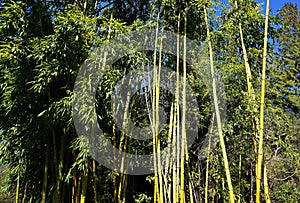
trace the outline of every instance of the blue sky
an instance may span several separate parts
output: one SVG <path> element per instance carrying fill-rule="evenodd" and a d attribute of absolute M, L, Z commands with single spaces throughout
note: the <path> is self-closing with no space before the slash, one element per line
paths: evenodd
<path fill-rule="evenodd" d="M 283 7 L 281 6 L 285 5 L 283 4 L 288 2 L 291 3 L 297 3 L 298 5 L 298 9 L 300 6 L 300 0 L 270 0 L 270 8 L 272 11 L 273 12 L 274 12 L 279 9 Z M 263 0 L 257 0 L 257 2 L 262 3 L 263 3 L 263 7 L 265 8 L 265 2 L 267 1 Z"/>

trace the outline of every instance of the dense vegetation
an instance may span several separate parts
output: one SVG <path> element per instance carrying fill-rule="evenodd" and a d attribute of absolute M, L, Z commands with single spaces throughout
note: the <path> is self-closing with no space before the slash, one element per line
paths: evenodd
<path fill-rule="evenodd" d="M 0 0 L 0 192 L 0 202 L 102 202 L 232 202 L 300 202 L 300 67 L 300 12 L 297 4 L 287 3 L 279 10 L 271 14 L 266 0 L 266 14 L 256 0 L 213 0 L 209 1 L 161 0 L 156 1 L 142 0 L 103 0 L 46 0 L 42 1 L 28 0 L 21 1 Z M 171 160 L 168 168 L 160 170 L 160 155 L 154 156 L 154 174 L 130 175 L 111 170 L 98 163 L 88 152 L 86 141 L 76 131 L 72 115 L 72 102 L 76 96 L 73 90 L 78 71 L 84 62 L 97 48 L 119 35 L 147 27 L 162 33 L 167 30 L 182 35 L 176 42 L 183 57 L 165 53 L 158 36 L 153 45 L 156 51 L 142 51 L 128 50 L 128 55 L 117 61 L 108 68 L 96 91 L 97 122 L 110 142 L 124 152 L 136 154 L 148 154 L 161 150 L 169 143 L 175 144 L 176 160 Z M 129 136 L 131 130 L 120 130 L 111 113 L 112 91 L 124 75 L 148 64 L 154 67 L 152 79 L 156 85 L 137 94 L 124 103 L 129 107 L 132 124 L 143 126 L 151 125 L 150 140 L 138 140 Z M 197 77 L 197 70 L 185 60 L 188 49 L 185 43 L 187 38 L 194 40 L 207 56 L 207 67 L 212 76 L 212 87 L 208 87 L 205 82 Z M 187 133 L 185 127 L 191 124 L 185 119 L 186 99 L 185 82 L 189 84 L 195 94 L 199 107 L 197 136 L 191 147 L 186 147 Z M 180 91 L 170 92 L 160 88 L 159 79 L 162 67 L 173 69 L 177 76 L 183 78 Z M 214 92 L 220 90 L 214 85 L 218 78 L 222 79 L 227 102 L 226 120 L 218 119 L 223 108 Z M 206 157 L 202 155 L 206 134 L 217 134 L 218 142 Z M 156 130 L 159 124 L 158 112 L 152 109 L 165 109 L 166 122 L 161 131 Z M 92 122 L 92 118 L 87 114 L 84 123 Z M 217 129 L 209 128 L 211 121 L 217 125 Z M 183 102 L 179 104 L 178 99 L 183 97 Z"/>

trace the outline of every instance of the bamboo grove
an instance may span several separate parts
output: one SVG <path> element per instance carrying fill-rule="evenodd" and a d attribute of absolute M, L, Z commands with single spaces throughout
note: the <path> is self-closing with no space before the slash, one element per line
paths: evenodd
<path fill-rule="evenodd" d="M 254 0 L 204 0 L 161 0 L 157 1 L 141 0 L 102 0 L 57 0 L 25 1 L 0 0 L 0 202 L 50 202 L 54 203 L 63 202 L 81 203 L 88 202 L 138 203 L 147 202 L 160 203 L 257 202 L 300 202 L 300 145 L 299 141 L 300 55 L 300 10 L 297 4 L 287 3 L 278 11 L 271 11 L 270 6 L 274 1 L 266 0 L 263 5 Z M 99 125 L 108 141 L 116 148 L 128 154 L 153 154 L 153 174 L 131 175 L 104 167 L 89 153 L 87 143 L 82 136 L 78 135 L 72 115 L 72 103 L 75 97 L 74 86 L 79 70 L 89 57 L 96 53 L 97 48 L 131 31 L 141 30 L 145 28 L 154 30 L 153 50 L 139 51 L 132 47 L 126 51 L 127 55 L 108 66 L 111 55 L 96 56 L 107 69 L 95 92 L 96 119 L 86 105 L 83 122 L 91 124 L 91 142 L 96 144 L 97 138 L 94 127 Z M 130 86 L 131 90 L 137 90 L 133 96 L 121 91 L 126 82 L 123 78 L 141 67 L 153 67 L 152 74 L 142 78 L 145 82 L 139 86 Z M 189 55 L 193 54 L 188 40 L 193 41 L 206 58 L 193 64 L 189 63 Z M 131 125 L 150 128 L 143 135 L 151 138 L 147 140 L 134 139 Z M 174 81 L 167 84 L 176 86 L 173 92 L 164 89 L 165 66 L 172 70 Z M 176 47 L 173 54 L 167 53 L 163 33 L 174 32 L 175 39 L 170 46 Z M 129 166 L 124 156 L 117 160 L 117 151 L 112 151 L 113 162 L 125 172 Z M 190 127 L 195 121 L 198 127 L 196 139 L 189 145 Z M 190 109 L 189 87 L 193 91 L 199 109 Z M 118 103 L 113 103 L 113 91 L 119 91 L 122 98 L 117 98 Z M 94 89 L 91 85 L 82 91 L 82 98 Z M 114 118 L 114 113 L 124 120 L 120 125 Z M 206 67 L 207 75 L 201 75 L 201 66 Z M 194 119 L 189 118 L 190 111 L 197 113 Z M 226 120 L 222 116 L 222 111 L 226 111 Z M 165 154 L 172 158 L 164 161 Z M 168 146 L 172 146 L 172 150 L 163 150 Z M 221 102 L 225 97 L 226 105 Z M 220 88 L 220 80 L 224 87 Z"/>

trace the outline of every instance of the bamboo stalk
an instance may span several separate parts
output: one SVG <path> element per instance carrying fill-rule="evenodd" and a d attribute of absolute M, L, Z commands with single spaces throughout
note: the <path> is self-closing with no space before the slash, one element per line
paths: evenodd
<path fill-rule="evenodd" d="M 215 110 L 219 136 L 221 148 L 222 150 L 223 159 L 227 181 L 229 193 L 230 203 L 234 203 L 234 194 L 231 179 L 230 173 L 229 166 L 226 149 L 223 135 L 222 126 L 219 109 L 218 105 L 218 101 L 216 89 L 216 85 L 214 69 L 213 57 L 213 53 L 210 36 L 210 32 L 208 22 L 208 17 L 206 9 L 208 9 L 204 6 L 203 5 L 204 10 L 206 27 L 207 27 L 207 35 L 209 47 L 210 58 L 210 62 L 212 81 L 212 88 L 213 92 L 214 106 Z"/>
<path fill-rule="evenodd" d="M 158 72 L 157 77 L 156 96 L 155 109 L 156 115 L 155 113 L 156 118 L 155 125 L 155 130 L 157 150 L 156 149 L 157 160 L 159 187 L 159 192 L 160 202 L 163 203 L 164 201 L 163 196 L 164 198 L 163 186 L 162 173 L 161 164 L 160 149 L 159 122 L 159 108 L 160 90 L 160 80 L 161 72 L 162 54 L 162 44 L 163 38 L 160 39 L 159 53 L 159 57 Z M 162 34 L 164 28 L 162 26 Z"/>
<path fill-rule="evenodd" d="M 247 86 L 248 90 L 249 104 L 252 108 L 254 106 L 254 102 L 256 101 L 254 89 L 252 84 L 252 80 L 251 71 L 249 63 L 248 56 L 244 41 L 242 26 L 240 20 L 238 24 L 238 25 L 241 43 L 242 48 L 243 52 L 244 64 L 245 64 L 246 74 Z M 253 147 L 256 160 L 255 163 L 255 170 L 257 174 L 257 140 L 258 136 L 257 129 L 259 125 L 257 116 L 251 115 L 254 118 L 252 118 L 253 142 Z M 235 5 L 237 11 L 238 9 L 238 5 L 236 0 L 235 0 Z"/>
<path fill-rule="evenodd" d="M 153 124 L 152 128 L 153 134 L 153 144 L 154 172 L 154 203 L 159 202 L 160 202 L 159 187 L 158 172 L 157 167 L 157 140 L 156 125 L 158 125 L 157 115 L 156 114 L 157 112 L 155 111 L 156 107 L 156 103 L 157 91 L 157 79 L 156 56 L 157 45 L 159 24 L 159 13 L 158 13 L 156 29 L 155 41 L 154 50 L 154 62 L 153 67 L 154 65 L 153 76 L 153 91 L 152 108 L 153 114 L 152 112 L 153 120 Z"/>
<path fill-rule="evenodd" d="M 241 149 L 241 145 L 240 143 L 240 148 L 239 159 L 239 163 L 238 178 L 238 203 L 240 203 L 241 199 L 241 179 L 242 163 L 242 158 Z"/>
<path fill-rule="evenodd" d="M 254 87 L 253 89 L 252 80 L 251 69 L 249 63 L 248 56 L 244 41 L 242 26 L 240 20 L 238 24 L 240 38 L 241 42 L 242 49 L 243 53 L 243 57 L 245 66 L 246 74 L 247 86 L 249 97 L 250 106 L 254 106 L 253 105 L 256 99 L 255 98 Z M 257 144 L 256 140 L 258 136 L 257 135 L 257 131 L 256 131 L 258 124 L 258 118 L 254 117 L 252 121 L 252 126 L 254 131 L 253 142 L 254 146 L 254 151 L 257 156 Z M 238 11 L 238 5 L 236 0 L 235 1 L 235 6 Z M 257 161 L 256 163 L 256 170 L 257 168 Z"/>
<path fill-rule="evenodd" d="M 75 202 L 77 201 L 78 203 L 80 201 L 81 191 L 82 177 L 82 176 L 80 173 L 79 175 L 77 189 L 77 196 Z"/>
<path fill-rule="evenodd" d="M 173 169 L 172 174 L 172 186 L 173 184 L 172 190 L 173 198 L 172 196 L 173 201 L 172 202 L 176 203 L 177 201 L 177 175 L 177 147 L 176 140 L 177 142 L 176 133 L 177 116 L 176 109 L 176 102 L 174 105 L 174 119 L 173 134 L 172 132 L 173 136 L 172 144 L 174 151 L 174 159 L 172 167 Z"/>
<path fill-rule="evenodd" d="M 127 135 L 130 133 L 129 130 L 130 128 L 128 120 L 129 115 L 127 109 L 129 109 L 130 101 L 130 92 L 128 92 L 127 95 L 125 103 L 125 109 L 123 118 L 124 118 L 122 126 L 122 129 L 126 130 L 125 131 L 125 133 L 122 133 L 120 142 L 119 147 L 120 149 L 123 148 L 123 152 L 127 153 L 127 150 L 129 154 L 130 152 L 127 147 L 129 146 L 128 141 L 130 142 L 131 138 L 129 139 Z M 126 196 L 127 182 L 127 175 L 123 174 L 125 173 L 120 173 L 119 176 L 119 184 L 118 189 L 117 202 L 123 202 L 125 203 Z M 127 169 L 127 167 L 125 165 L 125 155 L 121 157 L 121 171 L 126 171 Z M 119 105 L 118 103 L 117 110 L 118 111 L 119 109 Z M 129 84 L 131 84 L 131 78 L 129 81 Z M 125 71 L 124 71 L 125 73 L 127 72 Z"/>
<path fill-rule="evenodd" d="M 62 187 L 62 183 L 63 175 L 62 175 L 64 159 L 64 152 L 65 140 L 64 136 L 61 136 L 60 145 L 59 158 L 58 169 L 58 173 L 56 189 L 57 195 L 57 200 L 61 201 L 62 196 L 61 193 Z"/>
<path fill-rule="evenodd" d="M 170 148 L 169 148 L 167 153 L 170 158 L 167 164 L 168 164 L 166 168 L 167 170 L 166 174 L 166 178 L 167 180 L 165 182 L 167 186 L 166 190 L 168 194 L 169 202 L 172 202 L 171 190 L 172 188 L 173 167 L 174 159 L 172 153 L 173 155 L 174 150 L 174 146 L 173 141 L 175 139 L 172 139 L 174 123 L 175 116 L 174 115 L 174 104 L 172 101 L 170 113 L 170 118 L 168 136 L 168 145 L 172 145 L 173 152 Z M 171 180 L 168 180 L 168 178 L 169 176 Z"/>
<path fill-rule="evenodd" d="M 261 174 L 263 158 L 263 146 L 264 126 L 264 116 L 265 90 L 266 70 L 267 60 L 266 62 L 267 57 L 267 53 L 268 33 L 268 23 L 269 13 L 270 1 L 266 0 L 265 28 L 264 33 L 264 42 L 263 57 L 262 74 L 261 89 L 260 110 L 260 125 L 258 147 L 258 162 L 257 166 L 256 185 L 256 203 L 260 203 L 260 196 Z"/>
<path fill-rule="evenodd" d="M 72 203 L 78 203 L 78 193 L 79 189 L 78 191 L 77 176 L 77 171 L 75 167 L 73 174 L 75 175 L 73 175 L 74 177 L 72 189 L 73 190 L 72 193 Z"/>
<path fill-rule="evenodd" d="M 194 203 L 193 194 L 193 190 L 191 181 L 189 181 L 189 189 L 190 201 L 188 202 L 193 203 Z"/>
<path fill-rule="evenodd" d="M 213 128 L 211 128 L 209 134 L 208 145 L 207 154 L 206 167 L 205 182 L 205 203 L 208 203 L 208 186 L 209 172 L 209 168 L 210 156 L 209 151 L 210 153 L 211 141 L 211 137 L 213 132 Z M 215 115 L 216 114 L 213 114 L 212 119 L 212 123 L 214 123 Z"/>
<path fill-rule="evenodd" d="M 48 167 L 49 157 L 50 149 L 49 142 L 50 144 L 49 139 L 48 137 L 47 147 L 46 156 L 46 157 L 44 169 L 43 181 L 42 192 L 42 196 L 41 203 L 45 203 L 46 199 L 47 188 L 48 176 Z"/>
<path fill-rule="evenodd" d="M 53 126 L 51 130 L 52 134 L 53 150 L 53 161 L 54 173 L 54 177 L 56 178 L 56 182 L 57 184 L 58 175 L 58 171 L 57 154 L 57 150 L 56 135 L 54 127 Z M 52 201 L 54 203 L 59 202 L 60 197 L 59 196 L 57 188 L 57 185 L 56 185 Z M 50 106 L 51 100 L 51 94 L 49 86 L 47 88 L 48 100 Z"/>
<path fill-rule="evenodd" d="M 93 182 L 93 193 L 94 203 L 97 203 L 97 180 L 96 165 L 96 161 L 94 160 L 92 160 L 92 166 Z"/>
<path fill-rule="evenodd" d="M 25 183 L 24 193 L 23 194 L 22 203 L 25 203 L 25 201 L 27 194 L 27 190 L 28 182 Z"/>
<path fill-rule="evenodd" d="M 184 188 L 185 176 L 185 169 L 184 165 L 185 161 L 186 135 L 186 73 L 186 48 L 187 20 L 187 13 L 186 15 L 187 9 L 185 9 L 184 18 L 184 29 L 183 48 L 183 78 L 182 103 L 182 119 L 181 124 L 182 136 L 181 155 L 180 164 L 181 162 L 180 171 L 180 201 L 181 203 L 185 203 L 185 192 Z"/>
<path fill-rule="evenodd" d="M 251 95 L 251 97 L 255 96 L 254 93 L 254 91 L 252 83 L 252 78 L 251 71 L 250 67 L 247 53 L 244 41 L 242 26 L 240 20 L 238 24 L 240 38 L 242 47 L 243 53 L 244 62 L 246 71 L 246 76 L 248 91 L 249 95 Z M 235 6 L 238 11 L 238 7 L 237 0 L 235 0 Z"/>
<path fill-rule="evenodd" d="M 267 167 L 265 163 L 264 163 L 263 167 L 264 165 L 264 191 L 265 199 L 266 203 L 271 203 L 269 191 L 268 184 L 267 169 Z"/>
<path fill-rule="evenodd" d="M 243 37 L 243 33 L 241 23 L 240 21 L 238 25 L 239 27 L 240 37 L 242 46 L 244 61 L 245 64 L 247 81 L 248 91 L 250 98 L 250 104 L 252 107 L 254 100 L 255 102 L 255 96 L 253 87 L 252 83 L 252 79 L 250 67 L 248 60 L 247 52 L 245 46 Z M 257 145 L 256 140 L 258 136 L 257 135 L 257 130 L 256 132 L 257 127 L 255 126 L 259 126 L 257 117 L 254 117 L 252 123 L 254 131 L 254 137 L 253 139 L 255 156 L 258 157 L 257 152 Z M 266 195 L 264 196 L 269 197 L 268 190 L 267 182 L 266 181 L 265 191 Z M 255 170 L 257 175 L 258 171 L 258 160 L 256 159 Z M 235 4 L 237 11 L 238 9 L 237 1 L 235 0 Z M 267 198 L 266 201 L 268 201 Z"/>
<path fill-rule="evenodd" d="M 16 190 L 15 199 L 15 203 L 18 203 L 19 197 L 20 182 L 20 175 L 21 161 L 21 156 L 19 159 L 18 170 L 17 183 Z"/>
<path fill-rule="evenodd" d="M 127 151 L 127 147 L 128 137 L 125 135 L 128 134 L 128 130 L 129 128 L 127 120 L 128 115 L 127 112 L 129 111 L 125 111 L 124 116 L 123 129 L 126 129 L 126 131 L 127 132 L 123 133 L 120 144 L 120 148 L 124 147 L 123 148 L 123 151 L 125 152 Z M 121 201 L 124 197 L 124 195 L 122 199 L 123 189 L 124 191 L 126 190 L 126 186 L 124 186 L 126 179 L 126 175 L 122 173 L 120 173 L 119 185 L 118 190 L 118 202 L 122 202 Z M 128 108 L 130 101 L 130 93 L 128 92 L 125 105 L 125 109 L 129 109 Z M 121 171 L 124 171 L 125 166 L 125 156 L 122 156 L 121 163 Z M 131 84 L 131 81 L 129 81 L 129 84 Z M 124 142 L 124 138 L 125 136 L 125 140 Z"/>
<path fill-rule="evenodd" d="M 179 179 L 180 163 L 179 165 L 180 157 L 180 127 L 180 117 L 179 100 L 180 94 L 179 96 L 180 88 L 179 66 L 180 64 L 180 25 L 181 13 L 179 13 L 177 21 L 178 25 L 177 46 L 176 70 L 176 84 L 175 103 L 175 109 L 176 113 L 174 116 L 175 121 L 176 119 L 174 132 L 175 136 L 173 139 L 175 140 L 176 147 L 174 148 L 176 149 L 175 156 L 176 161 L 174 162 L 176 163 L 174 175 L 175 180 L 173 180 L 174 182 L 174 191 L 173 191 L 175 198 L 175 203 L 179 202 Z"/>
<path fill-rule="evenodd" d="M 88 169 L 86 169 L 86 170 L 82 172 L 81 177 L 82 175 L 81 182 L 82 180 L 81 194 L 80 199 L 80 203 L 85 203 L 86 199 L 87 184 L 88 182 Z"/>
<path fill-rule="evenodd" d="M 254 180 L 253 173 L 253 165 L 251 160 L 250 165 L 250 203 L 253 203 L 254 202 L 253 193 L 253 189 L 254 183 L 253 178 Z"/>

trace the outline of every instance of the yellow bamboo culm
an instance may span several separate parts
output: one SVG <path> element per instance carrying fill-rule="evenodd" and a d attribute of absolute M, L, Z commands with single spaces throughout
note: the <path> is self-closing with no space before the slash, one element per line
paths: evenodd
<path fill-rule="evenodd" d="M 249 98 L 250 103 L 249 101 L 250 106 L 254 106 L 253 105 L 256 99 L 255 98 L 255 94 L 252 82 L 252 78 L 251 69 L 249 63 L 248 56 L 244 41 L 242 25 L 240 21 L 239 20 L 238 26 L 241 43 L 243 53 L 244 65 L 245 63 L 246 76 L 247 86 Z M 258 136 L 257 133 L 258 119 L 259 118 L 255 117 L 252 120 L 252 127 L 254 132 L 253 139 L 253 145 L 255 156 L 257 156 L 257 142 L 256 140 Z M 237 11 L 238 9 L 238 5 L 237 0 L 235 0 L 235 5 Z M 256 161 L 256 172 L 257 170 L 257 159 Z"/>
<path fill-rule="evenodd" d="M 185 11 L 184 18 L 184 30 L 183 49 L 183 76 L 182 99 L 182 120 L 181 124 L 182 136 L 181 154 L 180 152 L 181 157 L 180 162 L 180 201 L 181 203 L 185 203 L 185 192 L 184 188 L 185 184 L 184 185 L 185 180 L 185 176 L 184 174 L 185 170 L 184 165 L 185 161 L 186 135 L 186 90 L 186 35 L 187 29 L 186 31 L 187 23 L 187 16 Z"/>
<path fill-rule="evenodd" d="M 266 0 L 266 9 L 265 20 L 264 41 L 263 57 L 262 74 L 261 88 L 260 109 L 260 119 L 258 147 L 257 169 L 256 180 L 256 203 L 260 203 L 260 198 L 261 188 L 260 190 L 261 182 L 262 163 L 263 161 L 263 145 L 264 125 L 264 112 L 265 94 L 266 66 L 267 53 L 268 33 L 268 23 L 269 13 L 270 1 Z"/>
<path fill-rule="evenodd" d="M 160 39 L 159 56 L 159 60 L 157 78 L 156 92 L 155 111 L 156 120 L 155 123 L 155 135 L 157 150 L 156 149 L 157 159 L 158 178 L 159 184 L 159 202 L 162 203 L 164 202 L 163 196 L 164 198 L 163 185 L 162 173 L 161 162 L 160 149 L 159 130 L 159 107 L 160 89 L 160 77 L 161 73 L 162 55 L 162 44 L 163 38 Z M 162 34 L 164 28 L 162 26 Z"/>
<path fill-rule="evenodd" d="M 247 53 L 244 41 L 242 26 L 240 20 L 238 24 L 240 38 L 242 47 L 243 53 L 244 62 L 246 71 L 246 76 L 248 91 L 249 95 L 253 98 L 254 96 L 255 98 L 254 91 L 252 83 L 252 78 L 251 71 L 250 67 Z M 237 0 L 235 0 L 235 6 L 238 11 L 238 7 Z"/>
<path fill-rule="evenodd" d="M 271 203 L 269 191 L 268 184 L 267 171 L 267 167 L 265 163 L 264 162 L 263 168 L 264 166 L 264 173 L 263 171 L 264 179 L 264 191 L 265 199 L 266 203 Z"/>
<path fill-rule="evenodd" d="M 213 128 L 211 128 L 209 134 L 208 142 L 207 155 L 206 166 L 205 183 L 205 203 L 208 203 L 208 188 L 209 172 L 209 168 L 210 156 L 209 152 L 210 154 L 211 141 L 211 137 L 213 132 Z M 214 112 L 212 116 L 212 122 L 210 123 L 214 123 L 215 116 Z"/>
<path fill-rule="evenodd" d="M 157 97 L 156 93 L 157 93 L 156 89 L 158 88 L 157 85 L 157 76 L 156 55 L 157 45 L 159 26 L 159 13 L 158 13 L 156 29 L 155 41 L 154 50 L 154 62 L 153 66 L 154 66 L 153 82 L 153 86 L 152 105 L 152 116 L 153 124 L 152 128 L 153 136 L 153 150 L 154 170 L 154 203 L 158 202 L 160 203 L 159 186 L 158 172 L 157 159 L 157 140 L 156 125 L 158 125 L 158 122 L 156 113 L 159 113 L 155 111 L 156 107 L 156 97 Z"/>
<path fill-rule="evenodd" d="M 246 77 L 248 93 L 249 100 L 249 104 L 251 107 L 254 106 L 254 102 L 256 101 L 254 89 L 252 84 L 252 80 L 251 69 L 249 63 L 248 56 L 244 41 L 242 26 L 241 22 L 239 21 L 238 25 L 240 38 L 243 52 L 243 56 L 246 72 Z M 252 121 L 253 139 L 253 146 L 255 157 L 255 173 L 257 173 L 257 167 L 258 163 L 257 158 L 257 148 L 258 128 L 259 124 L 258 121 L 258 117 L 252 115 Z M 236 10 L 240 10 L 238 8 L 237 0 L 235 0 L 235 4 Z M 240 195 L 239 198 L 240 200 Z"/>
<path fill-rule="evenodd" d="M 21 162 L 21 158 L 19 158 L 18 172 L 17 181 L 16 192 L 15 196 L 16 194 L 15 199 L 15 203 L 18 203 L 19 201 L 19 196 L 20 182 L 20 172 Z"/>
<path fill-rule="evenodd" d="M 253 106 L 254 103 L 256 99 L 255 100 L 255 96 L 254 89 L 252 83 L 252 79 L 250 65 L 249 65 L 247 53 L 245 45 L 243 36 L 243 32 L 241 22 L 239 22 L 238 25 L 240 36 L 241 43 L 243 52 L 243 56 L 245 65 L 246 73 L 247 84 L 250 103 L 250 106 Z M 254 116 L 252 122 L 252 127 L 254 132 L 253 141 L 253 146 L 256 159 L 255 164 L 255 169 L 256 175 L 258 172 L 258 162 L 257 143 L 256 139 L 258 138 L 257 131 L 259 130 L 258 127 L 259 126 L 258 117 Z M 270 202 L 269 190 L 268 187 L 267 178 L 264 172 L 264 188 L 265 198 L 266 202 Z M 237 11 L 238 9 L 238 5 L 236 0 L 235 0 L 235 5 Z M 264 171 L 266 168 L 265 163 L 263 163 L 264 165 Z"/>
<path fill-rule="evenodd" d="M 180 21 L 181 15 L 179 12 L 177 20 L 177 28 L 178 32 L 177 37 L 177 44 L 176 42 L 177 49 L 176 47 L 177 51 L 176 57 L 177 55 L 176 62 L 176 87 L 175 100 L 174 115 L 174 119 L 173 140 L 173 146 L 175 150 L 174 157 L 175 160 L 173 166 L 173 201 L 174 203 L 178 203 L 179 201 L 179 173 L 180 167 L 179 163 L 180 157 L 180 145 L 179 134 L 180 136 L 179 128 L 179 124 L 180 120 L 179 115 L 180 110 L 179 109 L 179 91 L 180 93 L 179 78 L 180 80 L 179 73 L 180 53 Z"/>
<path fill-rule="evenodd" d="M 222 126 L 219 109 L 218 104 L 218 99 L 217 97 L 215 75 L 214 71 L 213 54 L 212 46 L 210 36 L 210 32 L 209 28 L 207 10 L 206 6 L 203 6 L 207 31 L 207 35 L 209 48 L 210 58 L 210 64 L 212 80 L 212 88 L 214 104 L 218 129 L 219 138 L 222 151 L 223 159 L 228 187 L 229 193 L 229 197 L 230 203 L 234 203 L 234 195 L 232 183 L 229 169 L 229 165 L 227 155 L 224 139 L 223 135 Z"/>
<path fill-rule="evenodd" d="M 86 171 L 83 171 L 81 175 L 83 177 L 81 178 L 82 184 L 80 198 L 80 203 L 85 203 L 86 201 L 86 196 L 88 181 L 88 169 L 84 170 Z"/>

